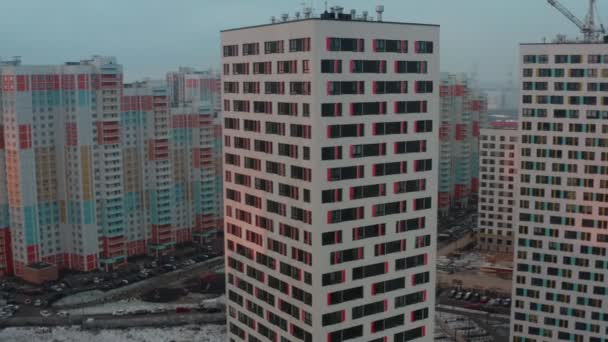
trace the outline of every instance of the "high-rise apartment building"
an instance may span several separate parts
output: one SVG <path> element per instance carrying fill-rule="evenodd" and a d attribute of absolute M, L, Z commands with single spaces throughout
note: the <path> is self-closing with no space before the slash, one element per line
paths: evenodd
<path fill-rule="evenodd" d="M 440 123 L 439 133 L 440 137 L 439 156 L 439 216 L 448 216 L 451 208 L 468 208 L 477 201 L 477 196 L 479 188 L 479 130 L 487 125 L 487 96 L 475 88 L 470 78 L 465 74 L 456 74 L 442 73 L 440 91 L 441 100 Z"/>
<path fill-rule="evenodd" d="M 608 261 L 606 257 L 608 245 L 608 170 L 607 109 L 608 99 L 603 91 L 608 90 L 608 45 L 604 43 L 563 42 L 563 43 L 521 44 L 521 97 L 519 146 L 516 155 L 519 172 L 516 189 L 517 199 L 516 238 L 511 335 L 513 341 L 577 341 L 594 342 L 605 341 L 608 330 L 608 307 L 607 294 Z"/>
<path fill-rule="evenodd" d="M 194 236 L 194 240 L 200 242 L 207 241 L 223 228 L 223 190 L 221 115 L 220 97 L 221 99 L 220 76 L 212 71 L 203 72 L 181 66 L 178 71 L 167 73 L 167 83 L 171 96 L 172 128 L 175 139 L 173 144 L 175 163 L 176 208 L 181 214 L 177 215 L 182 218 L 178 224 L 183 230 L 188 226 Z"/>
<path fill-rule="evenodd" d="M 218 118 L 211 104 L 204 106 L 198 102 L 191 102 L 190 107 L 195 109 L 184 116 L 180 108 L 172 109 L 167 84 L 163 81 L 149 81 L 123 85 L 121 66 L 112 57 L 94 57 L 93 59 L 53 66 L 26 66 L 17 61 L 0 63 L 0 218 L 0 275 L 24 276 L 24 270 L 40 268 L 40 262 L 67 269 L 88 271 L 100 268 L 110 270 L 126 261 L 129 256 L 145 254 L 159 257 L 173 250 L 176 245 L 194 240 L 201 241 L 205 232 L 221 230 L 221 168 L 219 164 L 221 139 Z M 198 91 L 198 96 L 219 97 L 217 76 L 213 87 L 209 80 L 209 90 Z M 193 92 L 189 98 L 197 101 Z"/>
<path fill-rule="evenodd" d="M 517 180 L 515 160 L 515 154 L 518 132 L 516 128 L 510 130 L 508 126 L 503 128 L 480 129 L 480 184 L 478 210 L 479 214 L 478 223 L 479 246 L 481 250 L 502 253 L 511 254 L 513 250 L 513 234 L 514 210 L 516 198 L 514 187 Z"/>
<path fill-rule="evenodd" d="M 176 244 L 184 241 L 181 231 L 176 229 L 174 208 L 173 185 L 173 167 L 170 148 L 171 140 L 171 116 L 166 84 L 160 81 L 149 81 L 139 83 L 125 84 L 122 97 L 121 110 L 121 133 L 123 165 L 125 217 L 124 221 L 127 241 L 127 252 L 129 256 L 145 254 L 159 256 L 173 250 Z"/>
<path fill-rule="evenodd" d="M 368 21 L 338 11 L 320 17 L 222 31 L 225 180 L 225 218 L 229 341 L 433 341 L 437 178 L 436 174 L 438 146 L 436 135 L 439 113 L 439 27 L 432 25 Z"/>
<path fill-rule="evenodd" d="M 0 73 L 2 77 L 2 108 L 9 221 L 15 275 L 21 275 L 25 265 L 42 261 L 68 268 L 85 271 L 122 262 L 126 257 L 123 219 L 122 166 L 119 125 L 120 99 L 122 87 L 122 70 L 114 58 L 97 57 L 88 60 L 57 66 L 24 66 L 17 63 L 2 66 Z"/>

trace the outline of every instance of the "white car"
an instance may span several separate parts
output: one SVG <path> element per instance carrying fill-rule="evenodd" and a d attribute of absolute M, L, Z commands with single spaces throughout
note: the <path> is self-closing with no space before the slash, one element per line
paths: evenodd
<path fill-rule="evenodd" d="M 68 315 L 70 314 L 66 311 L 59 311 L 58 313 L 57 311 L 57 316 L 64 317 L 70 316 Z"/>
<path fill-rule="evenodd" d="M 121 309 L 121 310 L 114 311 L 112 314 L 112 315 L 117 316 L 122 316 L 126 314 L 126 311 Z"/>
<path fill-rule="evenodd" d="M 38 307 L 42 305 L 42 301 L 39 299 L 37 299 L 36 301 L 35 299 L 34 306 Z"/>
<path fill-rule="evenodd" d="M 40 310 L 40 315 L 44 317 L 49 317 L 53 314 L 51 312 L 46 310 L 42 310 L 41 312 Z"/>

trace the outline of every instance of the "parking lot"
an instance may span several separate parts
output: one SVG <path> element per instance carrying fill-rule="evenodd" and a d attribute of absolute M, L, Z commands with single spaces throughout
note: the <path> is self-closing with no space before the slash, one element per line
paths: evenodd
<path fill-rule="evenodd" d="M 440 290 L 438 297 L 438 303 L 444 305 L 493 313 L 508 315 L 510 314 L 511 301 L 510 294 L 492 291 L 454 287 Z"/>
<path fill-rule="evenodd" d="M 203 250 L 185 249 L 175 255 L 162 257 L 157 259 L 145 258 L 134 260 L 115 272 L 66 273 L 62 275 L 58 281 L 48 283 L 38 286 L 25 283 L 18 279 L 4 279 L 0 285 L 0 319 L 8 319 L 12 317 L 48 317 L 52 315 L 65 315 L 65 311 L 51 308 L 53 304 L 59 301 L 64 301 L 69 298 L 75 298 L 74 306 L 82 305 L 91 300 L 90 296 L 102 296 L 106 293 L 120 293 L 123 288 L 128 295 L 132 295 L 137 292 L 138 284 L 150 283 L 156 286 L 163 286 L 163 281 L 174 282 L 176 278 L 186 280 L 187 276 L 182 276 L 179 270 L 185 269 L 191 278 L 199 273 L 189 271 L 205 271 L 206 267 L 198 267 L 199 264 L 204 266 L 206 261 L 218 256 L 222 253 L 207 247 Z"/>

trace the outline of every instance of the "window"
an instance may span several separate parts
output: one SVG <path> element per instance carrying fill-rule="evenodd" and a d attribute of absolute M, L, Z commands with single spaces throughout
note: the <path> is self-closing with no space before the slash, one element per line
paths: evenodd
<path fill-rule="evenodd" d="M 290 82 L 290 95 L 310 95 L 311 89 L 311 83 L 307 81 L 297 81 L 295 82 Z"/>
<path fill-rule="evenodd" d="M 363 212 L 363 207 L 358 207 L 354 208 L 340 209 L 329 211 L 328 216 L 328 223 L 331 224 L 350 221 L 361 219 L 364 217 Z"/>
<path fill-rule="evenodd" d="M 278 41 L 269 41 L 265 42 L 264 47 L 265 45 L 265 54 L 283 53 L 284 51 L 284 43 L 283 39 Z"/>
<path fill-rule="evenodd" d="M 259 53 L 259 43 L 246 43 L 242 45 L 243 56 L 252 55 L 258 55 Z"/>
<path fill-rule="evenodd" d="M 395 61 L 395 73 L 402 74 L 426 74 L 428 71 L 428 62 L 424 61 Z"/>
<path fill-rule="evenodd" d="M 378 204 L 372 206 L 372 216 L 377 217 L 386 216 L 396 214 L 405 213 L 407 205 L 406 201 L 396 201 L 398 202 L 393 202 Z"/>
<path fill-rule="evenodd" d="M 434 49 L 434 43 L 431 41 L 416 41 L 415 44 L 415 53 L 420 54 L 432 54 Z"/>
<path fill-rule="evenodd" d="M 401 122 L 388 122 L 374 123 L 373 128 L 373 135 L 384 135 L 403 134 L 407 133 L 407 121 Z"/>
<path fill-rule="evenodd" d="M 395 103 L 395 107 L 394 112 L 397 114 L 423 113 L 427 113 L 427 111 L 427 101 L 399 101 Z"/>
<path fill-rule="evenodd" d="M 326 47 L 328 51 L 337 51 L 358 52 L 364 52 L 364 39 L 346 38 L 327 38 Z"/>
<path fill-rule="evenodd" d="M 226 57 L 231 57 L 238 56 L 238 45 L 227 45 L 223 47 L 223 56 Z"/>
<path fill-rule="evenodd" d="M 351 115 L 355 116 L 366 115 L 375 115 L 386 114 L 386 102 L 360 102 L 358 103 L 351 103 L 350 107 Z"/>
<path fill-rule="evenodd" d="M 289 42 L 289 52 L 305 52 L 310 51 L 311 42 L 311 38 L 301 38 L 297 39 L 290 39 Z"/>
<path fill-rule="evenodd" d="M 249 63 L 234 63 L 232 66 L 233 71 L 233 75 L 248 75 L 249 73 Z"/>
<path fill-rule="evenodd" d="M 323 103 L 321 106 L 321 116 L 323 117 L 342 116 L 342 103 Z"/>
<path fill-rule="evenodd" d="M 382 60 L 351 60 L 350 65 L 350 73 L 386 73 L 386 61 Z"/>
<path fill-rule="evenodd" d="M 416 81 L 415 84 L 415 90 L 414 88 L 415 93 L 432 93 L 433 91 L 433 81 Z"/>
<path fill-rule="evenodd" d="M 407 173 L 407 161 L 397 162 L 377 164 L 373 165 L 373 176 L 386 176 L 391 175 L 402 174 Z"/>
<path fill-rule="evenodd" d="M 335 146 L 333 147 L 323 147 L 322 150 L 322 160 L 338 160 L 342 159 L 342 146 Z"/>
<path fill-rule="evenodd" d="M 394 146 L 395 153 L 398 154 L 417 153 L 426 152 L 426 140 L 416 140 L 414 141 L 400 142 L 396 142 Z"/>
<path fill-rule="evenodd" d="M 363 81 L 328 81 L 327 86 L 327 95 L 349 95 L 364 94 L 365 82 Z"/>
<path fill-rule="evenodd" d="M 351 188 L 350 195 L 351 199 L 362 199 L 366 198 L 377 197 L 385 195 L 386 191 L 386 184 L 374 184 L 376 185 L 357 186 Z"/>
<path fill-rule="evenodd" d="M 330 138 L 358 137 L 364 136 L 364 124 L 346 124 L 342 125 L 329 125 L 327 128 L 327 137 Z"/>
<path fill-rule="evenodd" d="M 373 84 L 373 94 L 404 94 L 408 92 L 408 81 L 374 81 Z"/>
<path fill-rule="evenodd" d="M 260 83 L 258 82 L 243 82 L 243 93 L 246 94 L 259 94 L 260 92 Z M 238 91 L 238 86 L 237 88 L 237 93 Z M 238 85 L 238 82 L 234 82 L 237 83 Z"/>
<path fill-rule="evenodd" d="M 328 181 L 336 181 L 353 179 L 362 178 L 364 177 L 364 166 L 349 166 L 345 167 L 332 168 L 328 169 Z"/>
<path fill-rule="evenodd" d="M 269 82 L 265 82 L 265 94 L 284 94 L 284 82 L 270 81 Z"/>
<path fill-rule="evenodd" d="M 378 156 L 386 155 L 386 143 L 375 143 L 371 144 L 367 144 L 351 145 L 351 149 L 350 154 L 351 158 L 358 158 Z"/>
<path fill-rule="evenodd" d="M 272 72 L 272 66 L 271 62 L 254 62 L 253 65 L 254 74 L 271 74 Z"/>
<path fill-rule="evenodd" d="M 277 61 L 277 73 L 282 74 L 293 74 L 297 73 L 297 64 L 298 66 L 297 60 L 290 60 L 288 61 Z"/>
<path fill-rule="evenodd" d="M 374 39 L 373 42 L 373 48 L 374 52 L 379 52 L 408 53 L 408 40 L 396 40 Z"/>
<path fill-rule="evenodd" d="M 253 102 L 254 108 L 254 113 L 259 113 L 272 114 L 272 102 L 255 101 Z"/>
<path fill-rule="evenodd" d="M 342 60 L 321 60 L 321 73 L 342 73 Z"/>
<path fill-rule="evenodd" d="M 298 114 L 298 108 L 297 103 L 293 103 L 279 102 L 277 106 L 277 114 L 280 115 L 297 116 Z"/>

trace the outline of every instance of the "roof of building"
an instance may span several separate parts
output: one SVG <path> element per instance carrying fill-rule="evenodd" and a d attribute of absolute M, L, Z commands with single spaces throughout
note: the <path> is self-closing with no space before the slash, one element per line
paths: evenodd
<path fill-rule="evenodd" d="M 364 23 L 387 24 L 410 25 L 423 26 L 438 27 L 441 25 L 434 24 L 414 23 L 402 22 L 382 21 L 360 20 L 343 20 L 333 19 L 311 18 L 303 18 L 305 19 L 300 19 L 284 21 L 279 21 L 275 23 L 270 23 L 257 25 L 247 26 L 236 28 L 222 30 L 219 32 L 226 32 L 247 29 L 269 26 L 287 24 L 296 22 L 313 21 L 341 22 L 339 23 L 348 22 Z"/>
<path fill-rule="evenodd" d="M 43 269 L 51 267 L 53 267 L 55 266 L 44 262 L 35 262 L 37 263 L 28 264 L 27 267 L 35 269 Z"/>

